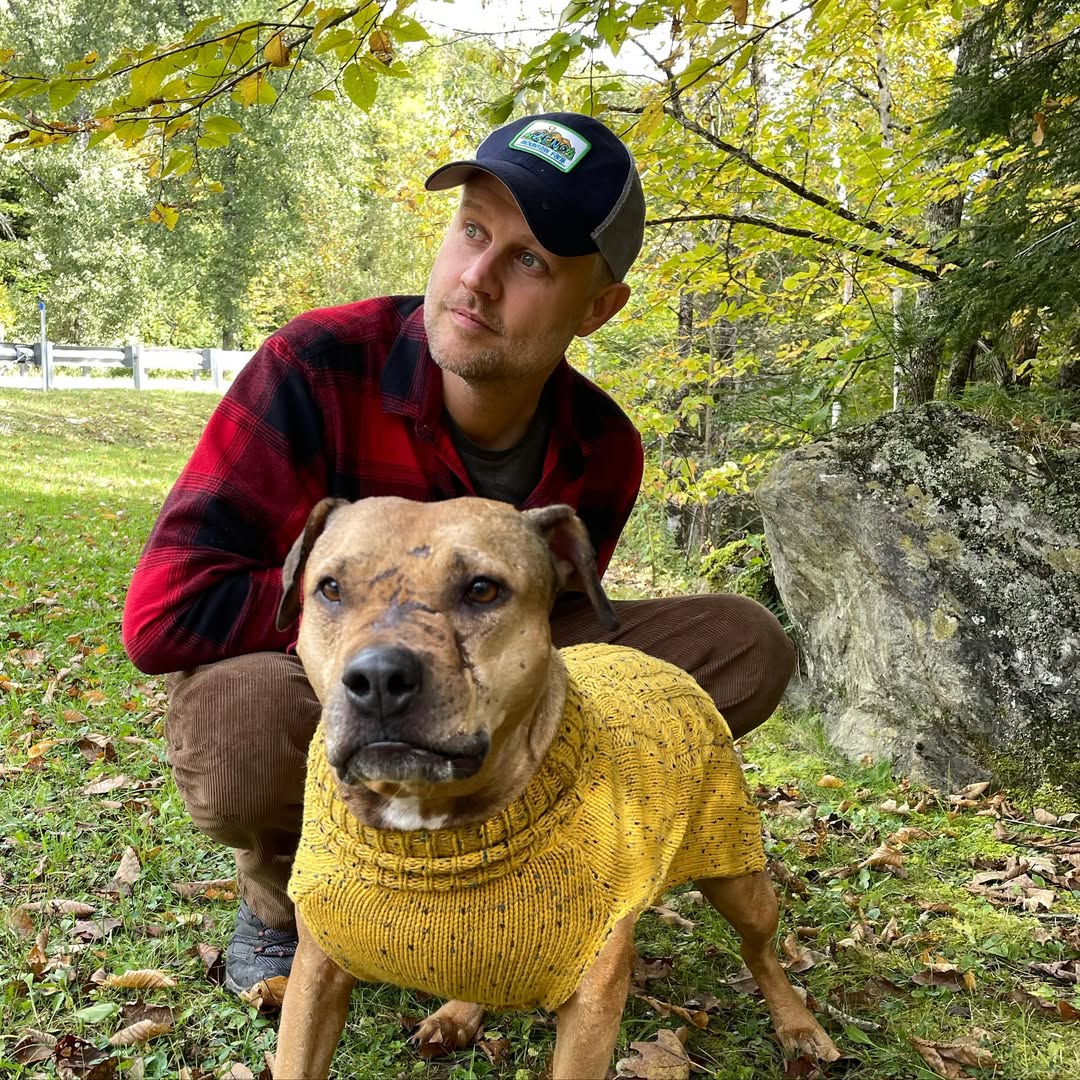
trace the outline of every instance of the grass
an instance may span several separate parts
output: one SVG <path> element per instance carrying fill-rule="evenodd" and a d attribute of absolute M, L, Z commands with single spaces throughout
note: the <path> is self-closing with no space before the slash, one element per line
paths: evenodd
<path fill-rule="evenodd" d="M 188 455 L 214 400 L 197 394 L 116 391 L 0 393 L 0 612 L 0 930 L 0 1073 L 20 1077 L 59 1076 L 54 1056 L 26 1063 L 26 1031 L 77 1036 L 101 1049 L 126 1022 L 120 1010 L 134 1002 L 170 1007 L 173 1031 L 143 1044 L 111 1050 L 121 1077 L 157 1077 L 259 1074 L 275 1041 L 275 1019 L 243 1004 L 208 979 L 198 946 L 223 947 L 236 909 L 228 887 L 194 900 L 180 899 L 173 883 L 231 878 L 231 858 L 193 830 L 163 761 L 163 681 L 144 677 L 126 663 L 119 641 L 120 611 L 131 569 L 169 486 Z M 764 811 L 770 853 L 808 885 L 804 896 L 784 889 L 781 939 L 801 928 L 812 929 L 813 964 L 793 977 L 826 1009 L 822 1021 L 851 1057 L 845 1075 L 856 1080 L 907 1080 L 937 1076 L 913 1050 L 911 1036 L 942 1044 L 983 1030 L 990 1058 L 958 1075 L 1037 1080 L 1074 1076 L 1080 1055 L 1080 1024 L 1049 1020 L 1036 1001 L 1080 1008 L 1077 988 L 1028 966 L 1073 960 L 1080 954 L 1080 891 L 1047 883 L 1056 895 L 1049 913 L 995 905 L 965 888 L 978 871 L 1035 849 L 994 838 L 995 815 L 1027 816 L 1032 806 L 981 797 L 958 809 L 941 793 L 924 797 L 877 764 L 854 765 L 833 755 L 812 719 L 779 716 L 745 741 L 744 753 Z M 647 985 L 649 997 L 678 1005 L 712 994 L 719 1000 L 705 1030 L 692 1029 L 687 1050 L 708 1076 L 770 1080 L 784 1075 L 763 1004 L 726 984 L 740 966 L 736 944 L 724 923 L 682 892 L 669 903 L 697 925 L 689 932 L 647 912 L 638 927 L 639 952 L 669 961 L 665 974 Z M 339 1077 L 523 1080 L 545 1074 L 553 1027 L 541 1013 L 490 1017 L 486 1037 L 508 1039 L 507 1057 L 495 1066 L 479 1047 L 433 1063 L 420 1060 L 406 1042 L 406 1026 L 431 1004 L 395 987 L 369 986 L 357 991 L 335 1067 Z M 618 1052 L 682 1021 L 662 1018 L 639 996 L 628 1000 Z M 905 878 L 861 863 L 901 825 L 928 831 L 903 847 Z M 100 985 L 100 974 L 149 968 L 168 972 L 176 986 L 138 991 Z M 70 914 L 20 911 L 24 904 L 58 899 L 83 901 L 104 937 Z M 625 551 L 614 576 L 637 589 L 650 575 Z M 140 875 L 129 887 L 111 885 L 128 847 L 139 859 Z M 1005 824 L 1013 832 L 1077 842 L 1077 833 Z M 83 794 L 88 784 L 125 775 L 126 785 L 106 794 Z M 920 808 L 904 815 L 881 807 L 887 800 Z M 956 965 L 933 979 L 924 978 L 930 963 Z M 825 773 L 838 777 L 841 787 L 818 787 Z M 108 750 L 92 761 L 91 735 Z M 1014 991 L 1036 995 L 1018 1005 Z"/>

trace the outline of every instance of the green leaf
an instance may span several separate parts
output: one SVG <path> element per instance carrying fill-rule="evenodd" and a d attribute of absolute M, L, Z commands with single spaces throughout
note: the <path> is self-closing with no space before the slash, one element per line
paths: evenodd
<path fill-rule="evenodd" d="M 359 64 L 355 62 L 348 65 L 342 73 L 342 86 L 350 100 L 363 111 L 368 111 L 374 103 L 377 91 L 377 83 L 374 75 Z"/>
<path fill-rule="evenodd" d="M 390 30 L 395 41 L 400 43 L 418 41 L 430 42 L 432 38 L 426 29 L 416 20 L 401 12 L 397 12 L 382 22 L 382 27 Z"/>
<path fill-rule="evenodd" d="M 54 111 L 59 111 L 72 102 L 78 95 L 81 85 L 71 80 L 58 80 L 51 83 L 49 87 L 49 98 L 50 108 Z"/>
<path fill-rule="evenodd" d="M 199 136 L 196 140 L 196 145 L 201 149 L 208 149 L 223 148 L 228 146 L 230 142 L 230 137 L 227 133 L 208 132 Z"/>
<path fill-rule="evenodd" d="M 240 134 L 243 130 L 242 125 L 233 118 L 223 115 L 214 115 L 201 120 L 203 132 L 227 134 Z"/>
<path fill-rule="evenodd" d="M 75 1019 L 89 1023 L 99 1023 L 119 1013 L 121 1008 L 115 1003 L 103 1001 L 77 1011 L 74 1015 Z"/>
<path fill-rule="evenodd" d="M 186 174 L 192 167 L 195 161 L 194 150 L 189 146 L 182 146 L 173 150 L 162 169 L 161 177 L 172 175 L 179 176 Z"/>
<path fill-rule="evenodd" d="M 314 92 L 309 95 L 310 99 L 318 101 L 337 101 L 337 94 L 332 88 L 325 88 Z"/>

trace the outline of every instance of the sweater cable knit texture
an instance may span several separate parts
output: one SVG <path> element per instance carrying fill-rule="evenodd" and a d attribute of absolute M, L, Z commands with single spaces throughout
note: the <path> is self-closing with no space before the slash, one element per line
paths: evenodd
<path fill-rule="evenodd" d="M 326 760 L 321 729 L 315 735 L 309 757 L 304 826 L 288 891 L 320 946 L 333 961 L 362 980 L 387 982 L 498 1008 L 557 1008 L 572 995 L 618 921 L 671 887 L 695 878 L 736 877 L 765 867 L 759 815 L 750 800 L 727 726 L 709 697 L 682 670 L 633 650 L 609 645 L 583 645 L 562 651 L 569 675 L 565 712 L 545 760 L 522 794 L 503 811 L 481 824 L 427 831 L 383 831 L 360 824 L 337 795 L 338 783 Z"/>

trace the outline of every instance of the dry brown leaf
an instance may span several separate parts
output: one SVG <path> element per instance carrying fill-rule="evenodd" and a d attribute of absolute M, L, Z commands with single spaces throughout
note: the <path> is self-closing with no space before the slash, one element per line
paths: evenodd
<path fill-rule="evenodd" d="M 930 1068 L 940 1076 L 952 1080 L 961 1080 L 970 1076 L 963 1067 L 967 1065 L 981 1069 L 993 1068 L 995 1064 L 992 1053 L 979 1045 L 979 1039 L 973 1036 L 959 1039 L 950 1043 L 929 1042 L 915 1037 L 910 1038 L 911 1043 Z"/>
<path fill-rule="evenodd" d="M 43 912 L 54 914 L 72 915 L 78 918 L 84 918 L 94 914 L 95 907 L 84 902 L 57 898 L 43 901 L 27 902 L 20 906 L 22 910 L 28 912 Z"/>
<path fill-rule="evenodd" d="M 150 989 L 171 988 L 177 985 L 176 981 L 160 969 L 135 969 L 124 972 L 120 975 L 107 975 L 104 981 L 104 985 L 134 989 Z"/>
<path fill-rule="evenodd" d="M 1045 117 L 1042 112 L 1036 111 L 1033 115 L 1035 125 L 1035 129 L 1032 135 L 1032 142 L 1036 147 L 1040 147 L 1043 143 L 1045 139 Z"/>
<path fill-rule="evenodd" d="M 106 736 L 93 733 L 89 733 L 78 740 L 77 745 L 84 758 L 91 763 L 101 759 L 112 762 L 116 757 L 116 750 L 112 741 Z"/>
<path fill-rule="evenodd" d="M 671 908 L 666 906 L 653 906 L 646 909 L 655 914 L 659 921 L 664 924 L 687 930 L 693 930 L 696 925 L 692 920 L 687 919 Z"/>
<path fill-rule="evenodd" d="M 38 933 L 34 944 L 26 958 L 26 966 L 35 977 L 40 977 L 46 969 L 48 964 L 46 953 L 46 949 L 48 941 L 48 934 L 45 929 Z"/>
<path fill-rule="evenodd" d="M 630 1048 L 637 1053 L 638 1057 L 629 1057 L 619 1060 L 616 1066 L 616 1072 L 619 1077 L 635 1078 L 639 1080 L 688 1080 L 690 1073 L 690 1062 L 679 1034 L 668 1029 L 661 1029 L 653 1042 L 631 1042 Z"/>
<path fill-rule="evenodd" d="M 906 802 L 902 804 L 898 804 L 895 799 L 890 799 L 881 803 L 878 808 L 883 812 L 895 814 L 901 816 L 909 816 L 912 812 L 911 808 Z"/>
<path fill-rule="evenodd" d="M 669 957 L 657 957 L 639 956 L 635 962 L 629 992 L 633 994 L 644 989 L 648 982 L 669 977 L 674 969 L 674 960 Z"/>
<path fill-rule="evenodd" d="M 768 859 L 767 868 L 774 882 L 789 891 L 804 898 L 809 895 L 808 886 L 780 860 Z"/>
<path fill-rule="evenodd" d="M 749 0 L 730 0 L 730 6 L 734 19 L 739 26 L 745 26 L 747 21 L 749 9 Z"/>
<path fill-rule="evenodd" d="M 128 846 L 122 854 L 117 872 L 107 888 L 107 892 L 120 896 L 129 896 L 133 893 L 132 887 L 141 874 L 141 867 L 137 853 L 133 847 Z"/>
<path fill-rule="evenodd" d="M 48 1033 L 28 1028 L 23 1030 L 11 1051 L 12 1058 L 19 1064 L 27 1065 L 41 1062 L 51 1059 L 57 1042 L 57 1038 Z"/>
<path fill-rule="evenodd" d="M 753 975 L 746 966 L 743 966 L 732 976 L 726 980 L 727 984 L 739 993 L 750 994 L 757 993 L 759 989 Z"/>
<path fill-rule="evenodd" d="M 216 899 L 224 899 L 223 894 L 231 891 L 235 893 L 236 883 L 234 878 L 228 879 L 217 879 L 206 881 L 182 882 L 175 882 L 170 884 L 170 889 L 185 899 L 205 898 Z"/>
<path fill-rule="evenodd" d="M 81 795 L 92 795 L 105 794 L 121 788 L 133 786 L 136 782 L 124 773 L 113 777 L 103 779 L 90 784 L 81 789 Z"/>
<path fill-rule="evenodd" d="M 1036 808 L 1033 812 L 1033 817 L 1036 822 L 1043 825 L 1057 825 L 1059 820 L 1058 816 L 1041 808 Z"/>
<path fill-rule="evenodd" d="M 25 904 L 12 910 L 8 916 L 8 923 L 20 938 L 27 938 L 34 932 L 34 921 L 30 914 L 30 910 Z"/>
<path fill-rule="evenodd" d="M 128 1046 L 143 1043 L 172 1031 L 172 1022 L 163 1023 L 148 1019 L 137 1021 L 137 1022 L 116 1032 L 109 1040 L 109 1044 L 113 1046 Z"/>
<path fill-rule="evenodd" d="M 284 976 L 275 976 L 269 979 L 261 981 L 242 993 L 241 998 L 261 1011 L 273 1011 L 280 1008 L 284 997 L 288 979 Z"/>
<path fill-rule="evenodd" d="M 123 926 L 123 921 L 115 918 L 100 918 L 96 919 L 80 919 L 75 922 L 70 932 L 71 936 L 77 938 L 81 941 L 87 943 L 101 940 Z"/>
<path fill-rule="evenodd" d="M 703 1030 L 708 1027 L 708 1014 L 703 1010 L 693 1010 L 686 1007 L 678 1006 L 647 995 L 638 995 L 639 999 L 644 1001 L 662 1017 L 666 1018 L 673 1015 L 699 1029 Z"/>
<path fill-rule="evenodd" d="M 914 841 L 930 839 L 933 834 L 928 830 L 920 827 L 904 826 L 886 838 L 885 844 L 895 847 L 900 847 Z"/>
<path fill-rule="evenodd" d="M 220 1080 L 255 1080 L 255 1076 L 247 1066 L 241 1063 L 229 1063 L 223 1070 L 217 1074 Z"/>
<path fill-rule="evenodd" d="M 954 991 L 968 990 L 966 978 L 967 973 L 962 972 L 956 965 L 949 963 L 935 963 L 928 965 L 924 971 L 915 973 L 912 977 L 912 981 L 918 985 L 924 986 L 939 987 Z"/>
<path fill-rule="evenodd" d="M 839 788 L 844 785 L 844 781 L 832 774 L 826 773 L 817 782 L 817 787 L 828 788 Z"/>
<path fill-rule="evenodd" d="M 499 1067 L 509 1055 L 511 1047 L 510 1040 L 505 1038 L 480 1039 L 475 1044 L 494 1066 Z"/>
<path fill-rule="evenodd" d="M 859 864 L 860 868 L 870 867 L 877 868 L 901 868 L 905 860 L 905 856 L 886 842 L 881 844 L 870 856 Z"/>
<path fill-rule="evenodd" d="M 89 1042 L 69 1034 L 59 1038 L 54 1049 L 54 1055 L 60 1080 L 111 1080 L 116 1075 L 118 1060 Z"/>

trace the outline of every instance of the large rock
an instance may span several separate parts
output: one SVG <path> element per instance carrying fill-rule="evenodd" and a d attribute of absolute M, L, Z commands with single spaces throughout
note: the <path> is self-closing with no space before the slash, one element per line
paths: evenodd
<path fill-rule="evenodd" d="M 891 756 L 899 771 L 945 786 L 994 774 L 1010 782 L 1059 784 L 1073 796 L 1080 794 L 1080 449 L 1027 451 L 1016 437 L 952 406 L 936 404 L 892 414 L 785 455 L 757 491 L 780 593 L 799 635 L 811 691 L 822 708 L 830 740 L 853 755 Z"/>

